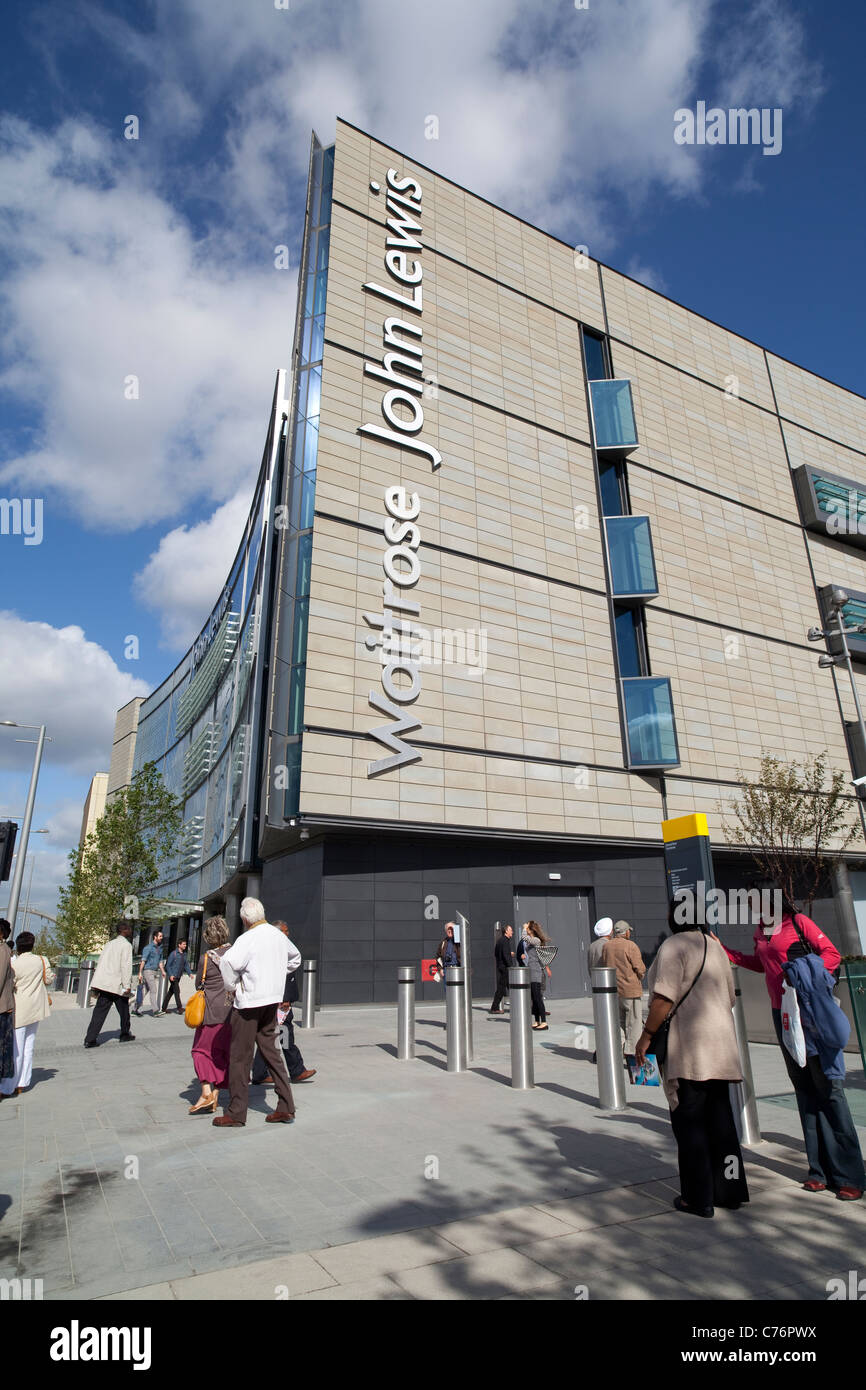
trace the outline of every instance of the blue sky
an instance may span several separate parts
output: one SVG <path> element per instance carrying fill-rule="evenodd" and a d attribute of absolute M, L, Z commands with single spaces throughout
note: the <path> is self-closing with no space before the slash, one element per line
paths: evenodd
<path fill-rule="evenodd" d="M 828 5 L 802 0 L 593 0 L 581 11 L 569 0 L 413 0 L 291 0 L 287 11 L 266 0 L 153 0 L 142 4 L 34 2 L 4 7 L 0 52 L 0 496 L 44 499 L 44 539 L 38 547 L 1 535 L 0 718 L 45 722 L 54 738 L 46 756 L 35 823 L 52 831 L 39 839 L 34 900 L 50 912 L 92 771 L 107 767 L 115 708 L 163 679 L 206 616 L 232 560 L 260 456 L 276 369 L 290 364 L 295 272 L 274 270 L 274 246 L 285 243 L 298 255 L 310 128 L 330 140 L 337 114 L 695 310 L 860 393 L 866 393 L 862 323 L 864 294 L 861 70 L 866 18 L 853 0 Z M 706 104 L 783 108 L 783 147 L 773 158 L 752 147 L 677 147 L 673 139 L 675 109 Z M 20 812 L 26 790 L 28 749 L 0 730 L 0 812 Z M 123 139 L 124 119 L 139 117 L 139 140 Z M 139 639 L 139 660 L 123 659 L 128 634 Z M 139 399 L 124 399 L 124 381 L 137 376 Z M 439 139 L 426 139 L 431 114 L 439 119 Z"/>

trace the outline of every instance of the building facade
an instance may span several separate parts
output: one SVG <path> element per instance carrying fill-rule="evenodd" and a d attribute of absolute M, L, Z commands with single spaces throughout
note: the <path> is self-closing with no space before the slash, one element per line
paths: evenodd
<path fill-rule="evenodd" d="M 90 785 L 83 809 L 81 830 L 79 840 L 79 846 L 83 847 L 87 837 L 94 829 L 105 808 L 109 778 L 109 773 L 95 773 Z"/>
<path fill-rule="evenodd" d="M 866 617 L 866 561 L 857 521 L 866 504 L 866 401 L 667 300 L 340 121 L 334 147 L 313 144 L 290 392 L 281 373 L 251 521 L 224 593 L 196 645 L 138 713 L 134 766 L 154 757 L 185 800 L 184 837 L 166 892 L 235 914 L 244 891 L 262 896 L 271 917 L 285 917 L 303 953 L 318 958 L 323 1003 L 362 1003 L 395 998 L 396 966 L 434 955 L 446 921 L 462 911 L 472 924 L 477 993 L 491 984 L 495 926 L 537 917 L 557 942 L 556 989 L 561 996 L 587 991 L 586 951 L 596 916 L 627 917 L 647 952 L 663 935 L 667 908 L 661 821 L 699 810 L 709 818 L 719 884 L 742 883 L 747 867 L 722 849 L 722 809 L 767 750 L 792 760 L 823 751 L 849 776 L 866 771 L 850 684 L 842 667 L 819 668 L 806 630 L 830 619 L 833 586 L 846 589 L 845 618 Z M 816 914 L 850 951 L 859 945 L 850 880 L 843 867 Z M 865 694 L 866 638 L 853 638 L 854 680 Z"/>

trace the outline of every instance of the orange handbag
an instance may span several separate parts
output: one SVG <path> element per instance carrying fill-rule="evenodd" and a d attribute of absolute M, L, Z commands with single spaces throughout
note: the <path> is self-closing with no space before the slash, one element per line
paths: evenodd
<path fill-rule="evenodd" d="M 206 978 L 208 959 L 208 953 L 205 954 L 202 987 L 193 994 L 186 1005 L 184 1013 L 184 1019 L 187 1026 L 194 1029 L 203 1025 L 205 1016 L 206 1004 L 204 985 Z"/>

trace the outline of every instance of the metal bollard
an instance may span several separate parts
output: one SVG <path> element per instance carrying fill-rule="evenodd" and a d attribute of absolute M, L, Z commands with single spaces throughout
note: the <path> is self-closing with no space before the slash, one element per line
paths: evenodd
<path fill-rule="evenodd" d="M 446 1016 L 447 1072 L 462 1072 L 467 1071 L 466 1018 L 464 1002 L 465 994 L 465 966 L 450 966 L 445 969 L 446 983 Z"/>
<path fill-rule="evenodd" d="M 95 962 L 90 962 L 85 964 L 81 967 L 77 991 L 77 1003 L 80 1008 L 87 1008 L 89 1005 L 89 1000 L 91 983 L 95 969 Z"/>
<path fill-rule="evenodd" d="M 164 1008 L 169 982 L 167 976 L 160 971 L 157 976 L 157 1012 L 161 1012 Z"/>
<path fill-rule="evenodd" d="M 315 1028 L 315 1011 L 317 968 L 317 961 L 313 959 L 305 959 L 302 965 L 302 1022 L 300 1026 L 305 1029 Z"/>
<path fill-rule="evenodd" d="M 73 968 L 70 968 L 65 982 L 64 992 L 68 994 L 74 993 L 77 988 L 79 976 L 79 972 Z"/>
<path fill-rule="evenodd" d="M 508 968 L 508 981 L 511 1000 L 510 1019 L 511 1063 L 511 1086 L 516 1089 L 534 1089 L 534 1055 L 530 1028 L 531 1005 L 529 970 L 525 967 L 514 966 Z"/>
<path fill-rule="evenodd" d="M 748 1145 L 754 1145 L 763 1142 L 760 1127 L 755 1096 L 754 1082 L 737 966 L 732 965 L 735 993 L 733 1012 L 734 1024 L 743 1080 L 732 1087 L 735 1116 L 742 1141 Z"/>
<path fill-rule="evenodd" d="M 616 973 L 613 968 L 596 968 L 591 972 L 598 1079 L 599 1108 L 614 1111 L 626 1109 L 625 1076 L 617 1002 Z"/>
<path fill-rule="evenodd" d="M 400 966 L 398 970 L 397 1056 L 399 1060 L 410 1060 L 415 1058 L 415 966 Z"/>
<path fill-rule="evenodd" d="M 460 919 L 461 941 L 460 945 L 462 966 L 465 971 L 464 996 L 464 1003 L 466 1042 L 466 1053 L 468 1062 L 474 1062 L 474 1044 L 472 1006 L 472 969 L 471 946 L 471 931 L 469 922 L 462 912 L 458 911 L 456 916 Z"/>

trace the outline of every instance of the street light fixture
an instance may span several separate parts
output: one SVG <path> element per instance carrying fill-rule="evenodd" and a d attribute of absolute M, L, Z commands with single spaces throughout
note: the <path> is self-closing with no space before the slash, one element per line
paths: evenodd
<path fill-rule="evenodd" d="M 7 727 L 38 730 L 35 756 L 22 826 L 20 845 L 18 851 L 10 891 L 8 918 L 14 936 L 16 919 L 22 884 L 30 830 L 35 802 L 36 790 L 46 734 L 46 725 L 37 726 L 23 725 L 11 720 L 1 720 L 0 725 Z"/>

